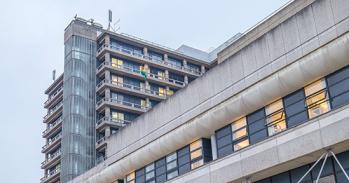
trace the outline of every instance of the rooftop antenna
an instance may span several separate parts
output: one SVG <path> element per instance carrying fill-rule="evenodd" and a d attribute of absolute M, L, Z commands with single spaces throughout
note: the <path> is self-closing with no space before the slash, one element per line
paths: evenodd
<path fill-rule="evenodd" d="M 112 17 L 112 12 L 109 8 L 108 13 L 108 29 L 106 30 L 116 32 L 121 28 L 119 27 L 117 27 L 117 25 L 120 21 L 120 19 L 117 20 L 113 25 L 114 26 L 111 26 L 112 20 L 113 22 Z"/>
<path fill-rule="evenodd" d="M 56 79 L 56 70 L 53 70 L 52 73 L 52 78 L 54 82 Z"/>

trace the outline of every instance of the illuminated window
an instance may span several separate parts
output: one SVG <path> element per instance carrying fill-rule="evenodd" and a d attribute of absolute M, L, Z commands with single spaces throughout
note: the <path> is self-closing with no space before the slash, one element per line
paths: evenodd
<path fill-rule="evenodd" d="M 130 173 L 132 174 L 127 175 L 126 180 L 127 183 L 135 183 L 135 172 Z"/>
<path fill-rule="evenodd" d="M 116 58 L 112 58 L 111 62 L 112 60 L 111 64 L 113 68 L 114 67 L 121 68 L 123 64 L 123 60 L 118 59 Z"/>
<path fill-rule="evenodd" d="M 249 145 L 249 140 L 247 139 L 248 135 L 247 129 L 246 127 L 247 121 L 246 123 L 246 118 L 244 117 L 232 123 L 231 127 L 232 131 L 232 138 L 234 151 L 240 150 L 241 149 Z"/>
<path fill-rule="evenodd" d="M 242 141 L 237 142 L 239 143 L 234 144 L 234 151 L 236 151 L 248 146 L 249 146 L 249 141 L 250 140 L 246 139 Z"/>
<path fill-rule="evenodd" d="M 141 106 L 142 108 L 146 107 L 146 100 L 143 100 L 142 98 L 141 102 Z"/>
<path fill-rule="evenodd" d="M 161 71 L 158 71 L 158 78 L 164 80 L 165 78 L 165 73 Z"/>
<path fill-rule="evenodd" d="M 124 113 L 116 112 L 117 111 L 112 111 L 111 114 L 112 120 L 118 121 L 119 120 L 124 120 Z"/>
<path fill-rule="evenodd" d="M 111 81 L 113 85 L 114 84 L 118 85 L 123 83 L 123 77 L 117 76 L 116 75 L 112 75 L 111 77 Z"/>
<path fill-rule="evenodd" d="M 164 96 L 165 94 L 165 89 L 160 87 L 159 88 L 159 96 Z"/>
<path fill-rule="evenodd" d="M 167 91 L 167 95 L 170 96 L 174 94 L 174 91 L 170 89 L 168 90 Z"/>
<path fill-rule="evenodd" d="M 309 117 L 310 119 L 327 112 L 330 110 L 329 102 L 328 101 L 328 97 L 326 89 L 326 83 L 324 79 L 322 79 L 313 83 L 306 87 L 305 86 L 306 103 L 308 110 Z"/>
<path fill-rule="evenodd" d="M 204 160 L 202 159 L 199 160 L 195 162 L 191 163 L 191 169 L 195 169 L 203 165 L 204 164 Z"/>
<path fill-rule="evenodd" d="M 268 127 L 268 132 L 269 136 L 271 136 L 280 132 L 286 129 L 286 126 L 285 115 L 282 101 L 281 99 L 277 101 L 267 106 L 266 106 L 265 110 L 266 114 L 266 120 Z"/>
<path fill-rule="evenodd" d="M 191 169 L 194 169 L 202 165 L 203 165 L 204 161 L 203 162 L 202 144 L 202 140 L 198 140 L 190 144 L 190 153 L 191 165 Z"/>

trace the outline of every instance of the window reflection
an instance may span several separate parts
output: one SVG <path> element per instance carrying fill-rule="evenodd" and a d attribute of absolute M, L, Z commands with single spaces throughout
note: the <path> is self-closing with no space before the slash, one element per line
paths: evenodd
<path fill-rule="evenodd" d="M 321 114 L 328 112 L 330 109 L 327 92 L 326 89 L 326 83 L 324 79 L 322 79 L 313 83 L 306 87 L 305 86 L 306 103 L 308 110 L 309 117 L 310 119 L 315 117 Z"/>
<path fill-rule="evenodd" d="M 280 132 L 286 129 L 285 113 L 284 112 L 283 106 L 282 99 L 279 100 L 269 105 L 265 108 L 265 111 L 267 116 L 266 120 L 268 127 L 268 132 L 269 136 L 271 136 Z"/>

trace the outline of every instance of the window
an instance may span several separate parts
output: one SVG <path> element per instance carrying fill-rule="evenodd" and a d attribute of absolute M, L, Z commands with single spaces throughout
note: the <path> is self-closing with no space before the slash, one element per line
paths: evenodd
<path fill-rule="evenodd" d="M 114 67 L 121 68 L 123 64 L 123 60 L 121 60 L 117 58 L 112 58 L 111 62 L 112 60 L 111 64 L 113 68 Z"/>
<path fill-rule="evenodd" d="M 264 108 L 261 108 L 263 109 L 258 110 L 251 114 L 247 116 L 248 129 L 249 133 L 249 139 L 251 144 L 254 144 L 266 139 L 267 135 L 266 123 L 265 119 L 265 115 Z"/>
<path fill-rule="evenodd" d="M 113 76 L 112 74 L 111 79 L 112 84 L 119 85 L 121 84 L 122 86 L 123 81 L 123 77 L 118 76 L 114 75 Z"/>
<path fill-rule="evenodd" d="M 236 151 L 241 149 L 249 145 L 249 141 L 247 137 L 248 135 L 247 129 L 246 126 L 246 118 L 244 117 L 232 123 L 231 127 L 232 133 L 232 139 L 234 146 L 233 144 L 234 151 Z"/>
<path fill-rule="evenodd" d="M 232 125 L 228 125 L 220 129 L 215 132 L 217 147 L 217 152 L 218 158 L 220 158 L 232 153 L 233 152 L 232 129 Z"/>
<path fill-rule="evenodd" d="M 286 121 L 287 123 L 287 127 L 290 128 L 296 126 L 305 122 L 308 120 L 308 114 L 305 105 L 305 96 L 304 91 L 305 90 L 301 89 L 297 91 L 290 94 L 283 98 L 285 114 L 287 119 Z"/>
<path fill-rule="evenodd" d="M 165 89 L 161 87 L 159 87 L 159 96 L 164 96 L 165 94 Z"/>
<path fill-rule="evenodd" d="M 119 121 L 120 120 L 124 120 L 124 113 L 113 111 L 111 113 L 112 120 Z"/>
<path fill-rule="evenodd" d="M 337 108 L 349 103 L 349 66 L 345 67 L 345 68 L 335 72 L 328 76 L 327 77 L 328 90 L 330 99 L 332 109 L 333 108 Z"/>
<path fill-rule="evenodd" d="M 172 96 L 174 93 L 174 91 L 170 89 L 168 91 L 167 89 L 167 94 L 168 96 Z"/>
<path fill-rule="evenodd" d="M 155 162 L 155 171 L 156 177 L 155 179 L 157 183 L 161 183 L 166 181 L 166 158 L 163 158 Z"/>
<path fill-rule="evenodd" d="M 266 116 L 266 120 L 268 127 L 268 132 L 269 136 L 271 136 L 280 132 L 286 129 L 285 112 L 284 114 L 283 103 L 281 99 L 269 105 L 265 108 Z"/>
<path fill-rule="evenodd" d="M 327 93 L 326 88 L 326 83 L 324 79 L 322 79 L 313 83 L 306 87 L 305 86 L 306 103 L 308 110 L 308 114 L 310 119 L 327 112 L 330 110 L 330 106 L 329 106 Z"/>
<path fill-rule="evenodd" d="M 189 146 L 187 146 L 177 151 L 178 170 L 179 174 L 180 175 L 181 175 L 189 171 L 190 171 L 190 153 Z"/>
<path fill-rule="evenodd" d="M 176 152 L 171 154 L 166 157 L 166 162 L 167 178 L 168 180 L 173 178 L 174 177 L 178 176 L 177 163 L 177 154 Z"/>
<path fill-rule="evenodd" d="M 190 153 L 191 165 L 191 169 L 194 169 L 204 164 L 202 153 L 202 140 L 198 140 L 190 144 Z"/>
<path fill-rule="evenodd" d="M 126 180 L 127 183 L 135 183 L 135 172 L 130 173 L 132 174 L 127 175 Z"/>
<path fill-rule="evenodd" d="M 145 174 L 146 172 L 145 178 L 146 182 L 149 182 L 155 179 L 155 171 L 154 167 L 155 169 L 154 163 L 151 164 L 145 167 Z"/>

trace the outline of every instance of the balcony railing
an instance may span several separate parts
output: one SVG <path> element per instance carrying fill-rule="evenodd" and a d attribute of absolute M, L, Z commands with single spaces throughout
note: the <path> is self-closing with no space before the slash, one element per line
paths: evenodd
<path fill-rule="evenodd" d="M 46 165 L 47 164 L 57 157 L 61 155 L 61 149 L 58 150 L 54 153 L 49 155 L 47 159 L 46 160 L 42 162 L 42 166 Z"/>
<path fill-rule="evenodd" d="M 53 171 L 51 171 L 42 178 L 41 179 L 40 178 L 41 182 L 43 182 L 49 179 L 54 176 L 58 175 L 60 172 L 60 168 L 58 168 L 54 169 Z"/>
<path fill-rule="evenodd" d="M 43 135 L 45 135 L 51 130 L 58 126 L 63 120 L 62 116 L 60 117 L 53 122 L 54 123 L 49 124 L 47 128 L 43 133 Z"/>
<path fill-rule="evenodd" d="M 96 159 L 96 163 L 99 164 L 105 161 L 106 158 L 103 156 L 98 157 Z"/>
<path fill-rule="evenodd" d="M 110 102 L 122 105 L 129 107 L 138 109 L 147 110 L 149 107 L 142 105 L 134 103 L 128 102 L 121 100 L 120 100 L 113 98 L 104 98 L 100 100 L 99 100 L 96 105 L 99 106 L 104 102 Z"/>
<path fill-rule="evenodd" d="M 103 122 L 103 121 L 107 121 L 107 122 L 115 124 L 116 126 L 120 126 L 121 127 L 126 126 L 126 125 L 131 123 L 131 121 L 118 119 L 113 118 L 109 117 L 104 117 L 102 118 L 96 122 L 96 124 L 97 126 Z"/>
<path fill-rule="evenodd" d="M 98 145 L 102 144 L 105 140 L 105 137 L 103 137 L 99 139 L 96 141 L 97 146 Z"/>
<path fill-rule="evenodd" d="M 201 73 L 199 70 L 186 66 L 182 66 L 176 65 L 164 60 L 154 57 L 153 57 L 136 52 L 127 48 L 125 48 L 121 46 L 109 45 L 105 44 L 98 49 L 98 53 L 99 53 L 105 48 L 109 48 L 113 50 L 119 51 L 127 54 L 133 56 L 144 59 L 148 60 L 147 61 L 159 64 L 181 70 L 192 73 L 197 75 L 201 75 Z"/>
<path fill-rule="evenodd" d="M 44 104 L 45 106 L 50 102 L 62 91 L 63 91 L 63 87 L 60 87 L 59 89 L 55 91 L 52 95 L 50 95 L 46 102 Z"/>
<path fill-rule="evenodd" d="M 161 97 L 166 98 L 167 96 L 166 92 L 161 92 L 153 90 L 147 89 L 146 89 L 143 87 L 138 86 L 125 83 L 121 82 L 107 80 L 103 79 L 98 85 L 97 83 L 97 88 L 101 87 L 104 83 L 111 84 L 116 86 L 121 87 L 132 90 L 140 92 L 147 94 L 155 95 Z"/>
<path fill-rule="evenodd" d="M 58 103 L 55 107 L 54 107 L 49 110 L 47 114 L 44 118 L 44 120 L 47 120 L 51 115 L 52 114 L 58 111 L 59 108 L 63 106 L 63 102 Z"/>
<path fill-rule="evenodd" d="M 139 69 L 137 69 L 123 65 L 118 65 L 113 63 L 107 62 L 105 61 L 97 67 L 97 72 L 104 66 L 109 66 L 123 70 L 127 72 L 134 73 L 135 73 L 143 77 L 144 77 Z M 185 84 L 184 82 L 176 80 L 169 78 L 167 78 L 161 75 L 159 75 L 152 73 L 146 72 L 147 77 L 153 78 L 155 79 L 167 81 L 174 84 L 184 86 Z"/>
<path fill-rule="evenodd" d="M 48 140 L 50 141 L 46 142 L 48 143 L 46 144 L 42 147 L 43 150 L 48 148 L 51 144 L 53 144 L 59 140 L 61 139 L 62 135 L 60 132 L 59 134 L 54 137 Z"/>

